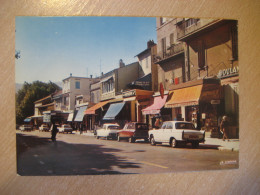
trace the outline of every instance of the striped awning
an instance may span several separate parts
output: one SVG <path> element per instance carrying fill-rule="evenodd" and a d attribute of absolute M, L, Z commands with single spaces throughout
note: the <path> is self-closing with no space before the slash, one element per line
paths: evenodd
<path fill-rule="evenodd" d="M 109 108 L 104 117 L 103 116 L 103 120 L 114 120 L 116 116 L 117 116 L 124 106 L 125 104 L 125 102 L 122 102 L 118 103 L 110 104 Z"/>

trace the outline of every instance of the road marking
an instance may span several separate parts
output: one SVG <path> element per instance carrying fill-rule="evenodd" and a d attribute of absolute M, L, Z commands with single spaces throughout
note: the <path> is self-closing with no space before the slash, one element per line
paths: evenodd
<path fill-rule="evenodd" d="M 166 169 L 169 168 L 161 165 L 160 165 L 148 162 L 142 161 L 140 162 L 148 165 L 159 167 L 162 168 Z"/>
<path fill-rule="evenodd" d="M 39 161 L 39 163 L 43 165 L 44 164 L 46 164 L 42 161 Z"/>

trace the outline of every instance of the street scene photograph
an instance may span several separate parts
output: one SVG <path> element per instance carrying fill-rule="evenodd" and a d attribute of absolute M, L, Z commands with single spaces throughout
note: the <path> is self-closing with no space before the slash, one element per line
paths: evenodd
<path fill-rule="evenodd" d="M 157 17 L 105 17 L 97 16 L 75 17 L 39 17 L 17 16 L 15 20 L 15 36 L 16 136 L 17 174 L 21 176 L 105 175 L 116 174 L 149 174 L 200 171 L 217 171 L 239 169 L 239 68 L 238 45 L 238 20 L 220 19 Z"/>

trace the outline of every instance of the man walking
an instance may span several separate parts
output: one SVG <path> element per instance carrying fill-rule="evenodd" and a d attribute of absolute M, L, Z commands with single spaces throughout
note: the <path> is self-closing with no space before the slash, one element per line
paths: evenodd
<path fill-rule="evenodd" d="M 56 126 L 55 121 L 52 121 L 52 129 L 51 134 L 52 134 L 51 138 L 53 142 L 56 142 L 56 135 L 58 131 L 57 124 Z"/>
<path fill-rule="evenodd" d="M 227 116 L 223 116 L 223 118 L 220 125 L 220 129 L 222 129 L 223 135 L 223 140 L 224 142 L 226 138 L 229 142 L 228 130 L 228 126 L 229 124 L 228 123 Z"/>

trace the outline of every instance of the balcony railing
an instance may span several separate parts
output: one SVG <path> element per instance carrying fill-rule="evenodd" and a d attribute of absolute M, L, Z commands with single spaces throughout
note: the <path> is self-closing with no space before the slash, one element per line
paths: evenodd
<path fill-rule="evenodd" d="M 167 49 L 165 52 L 159 52 L 155 58 L 155 62 L 159 62 L 160 61 L 168 58 L 180 53 L 184 51 L 184 48 L 182 43 L 177 43 L 179 44 L 173 44 L 169 47 Z"/>
<path fill-rule="evenodd" d="M 197 30 L 201 28 L 203 28 L 211 23 L 218 20 L 214 19 L 187 19 L 189 20 L 184 20 L 177 25 L 177 39 L 179 39 Z"/>

